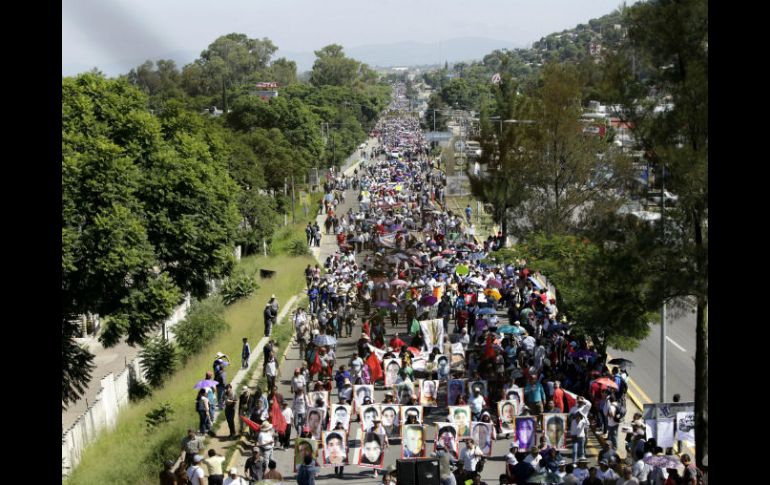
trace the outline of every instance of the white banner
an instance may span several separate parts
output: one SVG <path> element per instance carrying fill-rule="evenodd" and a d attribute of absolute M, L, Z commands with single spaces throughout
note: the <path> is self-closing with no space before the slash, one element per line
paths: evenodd
<path fill-rule="evenodd" d="M 694 430 L 695 412 L 679 412 L 676 414 L 677 428 L 677 440 L 687 441 L 691 443 L 695 443 L 695 434 Z"/>
<path fill-rule="evenodd" d="M 438 347 L 440 352 L 443 351 L 444 332 L 443 319 L 433 319 L 431 320 L 425 320 L 419 322 L 422 332 L 423 332 L 424 342 L 423 348 L 425 352 L 430 353 L 434 347 Z"/>
<path fill-rule="evenodd" d="M 673 447 L 674 443 L 674 427 L 675 423 L 673 418 L 658 418 L 656 425 L 656 439 L 658 446 L 664 448 Z"/>

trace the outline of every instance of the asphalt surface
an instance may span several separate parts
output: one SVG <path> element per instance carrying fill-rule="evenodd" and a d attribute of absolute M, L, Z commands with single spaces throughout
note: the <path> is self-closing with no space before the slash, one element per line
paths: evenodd
<path fill-rule="evenodd" d="M 671 402 L 674 394 L 679 393 L 683 402 L 694 401 L 696 332 L 695 311 L 668 309 L 666 334 L 667 368 L 666 402 Z M 610 348 L 609 353 L 612 357 L 624 357 L 634 362 L 635 366 L 629 369 L 632 382 L 629 390 L 643 403 L 660 402 L 660 353 L 661 325 L 654 324 L 648 337 L 632 353 Z"/>

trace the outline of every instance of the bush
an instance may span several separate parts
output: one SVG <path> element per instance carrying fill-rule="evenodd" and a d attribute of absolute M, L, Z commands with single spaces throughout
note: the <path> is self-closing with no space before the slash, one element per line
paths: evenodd
<path fill-rule="evenodd" d="M 152 391 L 150 387 L 145 383 L 137 380 L 132 380 L 129 386 L 128 392 L 130 401 L 135 402 L 139 401 L 151 395 Z"/>
<path fill-rule="evenodd" d="M 209 298 L 202 301 L 195 301 L 186 318 L 172 328 L 179 350 L 182 361 L 185 362 L 199 351 L 219 334 L 230 327 L 223 318 L 224 306 L 220 298 Z"/>
<path fill-rule="evenodd" d="M 158 426 L 169 421 L 174 412 L 170 403 L 164 401 L 159 404 L 160 405 L 151 411 L 145 414 L 145 420 L 148 430 L 152 430 Z"/>
<path fill-rule="evenodd" d="M 310 255 L 311 253 L 307 244 L 305 240 L 296 239 L 290 242 L 289 249 L 289 254 L 293 256 L 303 256 Z"/>
<path fill-rule="evenodd" d="M 259 287 L 255 279 L 241 272 L 232 275 L 226 279 L 222 286 L 220 291 L 224 305 L 229 305 L 242 298 L 250 296 L 255 291 L 259 288 Z"/>
<path fill-rule="evenodd" d="M 144 372 L 145 378 L 150 386 L 154 388 L 160 387 L 165 379 L 173 373 L 177 367 L 179 359 L 177 355 L 176 346 L 171 342 L 166 340 L 161 337 L 156 336 L 148 340 L 140 353 L 142 360 L 141 366 Z"/>

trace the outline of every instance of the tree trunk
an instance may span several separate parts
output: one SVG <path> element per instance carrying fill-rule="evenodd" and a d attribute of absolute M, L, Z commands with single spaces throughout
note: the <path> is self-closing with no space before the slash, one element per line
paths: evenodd
<path fill-rule="evenodd" d="M 223 113 L 226 114 L 228 108 L 227 104 L 226 87 L 225 80 L 223 77 L 222 82 L 222 95 L 223 109 Z"/>
<path fill-rule="evenodd" d="M 708 455 L 708 333 L 707 300 L 703 298 L 698 298 L 696 313 L 696 348 L 695 371 L 695 419 L 696 461 L 697 467 L 702 467 L 702 459 Z"/>

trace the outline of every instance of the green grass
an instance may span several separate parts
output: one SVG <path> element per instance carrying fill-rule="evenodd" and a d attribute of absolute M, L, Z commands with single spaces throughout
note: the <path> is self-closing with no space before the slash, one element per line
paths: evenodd
<path fill-rule="evenodd" d="M 465 207 L 470 204 L 473 211 L 472 217 L 472 221 L 476 226 L 476 236 L 480 241 L 486 238 L 493 233 L 494 223 L 491 214 L 486 213 L 482 203 L 481 214 L 477 210 L 477 200 L 471 195 L 467 196 L 446 196 L 446 204 L 448 209 L 458 214 L 465 220 Z"/>
<path fill-rule="evenodd" d="M 271 294 L 275 294 L 282 305 L 304 288 L 303 268 L 316 262 L 312 257 L 294 257 L 278 255 L 269 257 L 251 256 L 243 259 L 240 264 L 250 274 L 256 274 L 260 287 L 251 297 L 237 302 L 226 308 L 224 317 L 231 327 L 188 361 L 186 365 L 170 378 L 162 389 L 155 390 L 152 396 L 138 403 L 131 403 L 120 413 L 115 431 L 105 432 L 86 449 L 78 466 L 65 483 L 69 485 L 114 484 L 155 484 L 164 459 L 175 459 L 179 456 L 181 440 L 189 427 L 197 428 L 198 418 L 194 408 L 195 392 L 191 387 L 210 370 L 216 352 L 221 351 L 232 357 L 233 366 L 228 375 L 230 379 L 239 368 L 242 338 L 247 335 L 253 346 L 264 335 L 263 308 Z M 150 433 L 146 432 L 145 415 L 162 401 L 168 401 L 174 411 L 173 418 Z M 275 330 L 276 339 L 288 341 L 292 325 L 278 325 Z M 260 279 L 257 272 L 262 268 L 278 271 L 272 279 Z"/>

